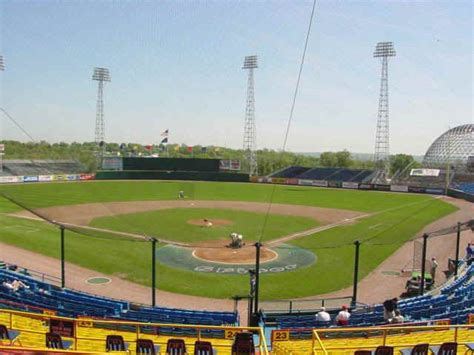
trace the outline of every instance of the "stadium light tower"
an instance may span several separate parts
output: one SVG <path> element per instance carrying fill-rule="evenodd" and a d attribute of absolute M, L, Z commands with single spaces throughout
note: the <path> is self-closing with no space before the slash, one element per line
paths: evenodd
<path fill-rule="evenodd" d="M 258 68 L 257 55 L 247 56 L 246 55 L 242 69 L 248 70 L 248 80 L 247 91 L 246 108 L 244 132 L 244 137 L 243 148 L 246 162 L 248 166 L 248 171 L 250 175 L 257 175 L 256 139 L 255 105 L 254 90 L 254 69 Z"/>
<path fill-rule="evenodd" d="M 104 87 L 104 82 L 110 82 L 111 80 L 109 70 L 106 68 L 95 67 L 92 78 L 93 80 L 98 81 L 98 92 L 96 108 L 96 116 L 95 135 L 95 139 L 96 147 L 98 155 L 102 157 L 104 153 L 105 149 L 105 138 L 104 115 L 103 93 Z"/>
<path fill-rule="evenodd" d="M 4 60 L 2 55 L 0 55 L 0 71 L 4 71 L 5 67 L 4 66 Z"/>
<path fill-rule="evenodd" d="M 377 172 L 376 179 L 382 181 L 386 180 L 389 174 L 389 156 L 390 152 L 389 145 L 389 107 L 388 84 L 388 58 L 396 55 L 393 44 L 392 42 L 379 42 L 376 46 L 373 57 L 377 58 L 381 58 L 382 62 L 381 82 L 380 87 L 379 103 L 377 123 L 374 161 Z"/>

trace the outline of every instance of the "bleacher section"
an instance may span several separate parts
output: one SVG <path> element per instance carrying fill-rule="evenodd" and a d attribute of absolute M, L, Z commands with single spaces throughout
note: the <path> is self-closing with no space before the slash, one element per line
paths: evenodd
<path fill-rule="evenodd" d="M 72 290 L 64 289 L 42 282 L 16 272 L 8 270 L 0 270 L 0 300 L 10 301 L 10 308 L 30 310 L 30 306 L 53 311 L 58 315 L 67 317 L 88 316 L 148 322 L 208 325 L 218 326 L 223 325 L 238 325 L 238 315 L 232 312 L 217 312 L 195 311 L 180 309 L 173 309 L 158 307 L 150 307 L 88 294 Z M 28 285 L 29 289 L 21 288 L 15 292 L 3 286 L 3 282 L 11 282 L 18 279 Z"/>
<path fill-rule="evenodd" d="M 470 349 L 474 349 L 474 328 L 466 326 L 400 326 L 398 327 L 341 328 L 333 328 L 309 330 L 306 335 L 290 331 L 286 333 L 279 331 L 273 334 L 272 350 L 273 354 L 348 354 L 353 354 L 357 351 L 366 350 L 365 354 L 369 354 L 380 346 L 390 347 L 391 352 L 384 352 L 381 354 L 412 354 L 412 349 L 419 344 L 428 344 L 428 350 L 424 352 L 419 352 L 415 354 L 427 354 L 432 353 L 436 354 L 442 343 L 454 342 L 460 355 Z M 275 338 L 285 338 L 281 342 Z"/>
<path fill-rule="evenodd" d="M 470 182 L 472 183 L 461 183 L 456 185 L 456 188 L 464 192 L 469 194 L 474 195 L 474 182 Z"/>
<path fill-rule="evenodd" d="M 203 352 L 199 354 L 212 355 L 213 351 L 219 355 L 237 352 L 239 345 L 251 346 L 253 353 L 268 354 L 265 339 L 260 328 L 226 327 L 167 324 L 107 321 L 90 318 L 73 319 L 48 315 L 4 310 L 0 310 L 0 326 L 5 326 L 10 334 L 10 340 L 0 340 L 1 352 L 6 349 L 26 349 L 49 350 L 44 348 L 48 345 L 59 348 L 63 345 L 65 353 L 68 349 L 84 352 L 106 352 L 106 344 L 109 343 L 108 351 L 119 354 L 121 349 L 123 354 L 130 353 L 166 354 L 164 353 L 184 354 L 184 352 L 171 352 L 167 347 L 171 343 L 175 344 L 179 343 L 186 348 L 186 354 L 193 354 L 197 343 L 205 341 L 212 347 L 211 352 Z M 148 351 L 138 352 L 137 341 L 150 344 Z M 58 338 L 55 345 L 50 338 Z M 55 337 L 46 333 L 55 334 Z"/>
<path fill-rule="evenodd" d="M 424 322 L 433 320 L 450 319 L 450 324 L 466 324 L 468 319 L 469 314 L 474 314 L 474 263 L 466 268 L 459 278 L 443 287 L 438 295 L 425 295 L 402 300 L 398 302 L 398 307 L 407 322 Z M 276 317 L 271 317 L 276 320 L 277 328 L 281 329 L 316 328 L 333 326 L 335 322 L 321 323 L 316 321 L 314 314 L 296 315 L 283 315 Z M 383 313 L 383 308 L 382 304 L 377 304 L 369 307 L 356 310 L 352 313 L 349 323 L 350 326 L 365 326 L 382 325 L 388 323 L 384 320 Z"/>
<path fill-rule="evenodd" d="M 293 178 L 302 174 L 307 171 L 311 169 L 311 168 L 299 166 L 290 166 L 271 174 L 269 177 L 282 178 Z"/>
<path fill-rule="evenodd" d="M 309 168 L 298 166 L 291 166 L 270 175 L 268 176 L 272 178 L 289 178 L 313 180 L 322 180 L 340 182 L 364 182 L 369 181 L 374 173 L 372 170 L 360 169 L 332 168 Z"/>
<path fill-rule="evenodd" d="M 80 162 L 72 160 L 3 160 L 3 176 L 17 176 L 40 175 L 65 174 L 76 174 L 83 173 L 87 170 Z"/>

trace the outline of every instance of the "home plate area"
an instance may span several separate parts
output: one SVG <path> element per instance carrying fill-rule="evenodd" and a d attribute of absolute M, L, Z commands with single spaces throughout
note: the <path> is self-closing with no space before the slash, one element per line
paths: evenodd
<path fill-rule="evenodd" d="M 255 247 L 249 245 L 239 249 L 227 248 L 220 246 L 214 241 L 214 246 L 206 245 L 200 245 L 197 247 L 187 247 L 172 245 L 168 245 L 158 249 L 156 254 L 158 262 L 169 267 L 204 273 L 229 274 L 247 274 L 249 269 L 255 269 Z M 276 273 L 287 272 L 312 265 L 317 259 L 316 255 L 309 251 L 289 244 L 281 244 L 270 249 L 261 248 L 260 269 L 261 273 Z"/>

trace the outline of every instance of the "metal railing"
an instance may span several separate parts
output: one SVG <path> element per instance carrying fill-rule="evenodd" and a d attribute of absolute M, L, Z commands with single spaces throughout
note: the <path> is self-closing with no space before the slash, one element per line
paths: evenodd
<path fill-rule="evenodd" d="M 285 300 L 265 301 L 260 302 L 260 308 L 263 313 L 275 313 L 279 312 L 281 313 L 285 312 L 290 314 L 297 313 L 317 311 L 322 307 L 326 307 L 328 309 L 339 309 L 342 304 L 350 304 L 352 300 L 352 296 L 345 296 L 343 297 L 326 298 L 304 299 Z"/>
<path fill-rule="evenodd" d="M 438 346 L 443 343 L 438 341 L 435 342 L 423 340 L 423 335 L 433 334 L 433 332 L 445 331 L 449 340 L 462 346 L 470 342 L 462 340 L 459 334 L 461 330 L 468 330 L 472 331 L 474 325 L 448 325 L 418 326 L 404 326 L 368 327 L 346 328 L 335 328 L 313 329 L 312 334 L 312 354 L 328 354 L 328 352 L 368 349 L 372 349 L 378 346 L 385 346 L 389 345 L 396 348 L 409 348 L 421 343 L 428 343 L 432 346 Z M 414 341 L 410 342 L 399 342 L 395 339 L 391 339 L 392 336 L 409 336 L 414 334 Z M 346 340 L 346 342 L 352 340 L 354 344 L 329 344 L 336 339 Z M 377 343 L 366 344 L 362 341 L 358 342 L 358 339 L 376 339 Z M 446 338 L 443 342 L 448 341 Z"/>
<path fill-rule="evenodd" d="M 101 331 L 110 331 L 110 334 L 117 334 L 118 331 L 127 336 L 127 343 L 134 343 L 144 335 L 148 337 L 155 336 L 153 340 L 155 344 L 166 347 L 166 337 L 170 336 L 178 338 L 188 338 L 200 340 L 203 339 L 208 341 L 217 340 L 228 340 L 228 344 L 220 344 L 216 346 L 220 348 L 224 347 L 229 348 L 229 353 L 232 346 L 232 342 L 237 333 L 248 332 L 257 335 L 258 343 L 254 345 L 260 354 L 268 355 L 268 350 L 264 334 L 262 328 L 256 327 L 216 326 L 186 325 L 182 324 L 168 324 L 122 321 L 114 321 L 89 318 L 69 318 L 46 314 L 39 314 L 9 310 L 0 310 L 0 315 L 7 314 L 9 320 L 8 324 L 4 324 L 7 328 L 21 332 L 18 341 L 13 342 L 21 345 L 21 337 L 30 334 L 45 334 L 45 330 L 32 329 L 29 327 L 21 327 L 21 322 L 15 318 L 27 318 L 30 325 L 32 320 L 38 320 L 51 327 L 51 321 L 60 321 L 62 329 L 69 329 L 68 335 L 62 334 L 63 337 L 73 340 L 72 350 L 77 351 L 81 351 L 78 341 L 98 342 L 102 342 L 105 349 L 105 338 L 93 334 L 94 328 Z M 79 335 L 79 331 L 85 328 L 88 330 L 84 335 Z M 194 330 L 193 335 L 183 334 L 187 330 Z M 209 331 L 221 331 L 219 337 L 217 334 Z M 159 338 L 163 334 L 165 338 Z M 70 324 L 69 328 L 65 326 Z"/>

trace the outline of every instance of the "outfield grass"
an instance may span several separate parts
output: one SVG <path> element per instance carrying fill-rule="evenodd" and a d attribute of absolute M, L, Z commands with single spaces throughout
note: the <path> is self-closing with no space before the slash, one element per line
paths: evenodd
<path fill-rule="evenodd" d="M 238 232 L 244 236 L 245 241 L 256 241 L 261 240 L 266 241 L 291 234 L 300 231 L 311 229 L 319 225 L 316 220 L 306 217 L 269 214 L 264 234 L 262 240 L 262 227 L 266 214 L 235 210 L 195 208 L 177 208 L 172 209 L 125 214 L 118 216 L 101 217 L 93 219 L 89 226 L 144 235 L 152 236 L 172 241 L 190 243 L 198 241 L 217 240 L 228 240 L 230 232 Z M 212 220 L 221 219 L 233 222 L 229 225 L 215 225 L 210 228 L 188 224 L 188 220 L 200 220 L 204 218 Z"/>
<path fill-rule="evenodd" d="M 365 212 L 373 212 L 387 209 L 419 201 L 427 201 L 433 198 L 426 195 L 400 194 L 368 191 L 292 186 L 240 183 L 208 182 L 139 181 L 93 181 L 89 182 L 75 182 L 11 185 L 0 186 L 0 192 L 31 208 L 67 205 L 95 202 L 169 200 L 176 200 L 180 190 L 184 191 L 188 199 L 268 202 L 274 188 L 275 190 L 273 203 L 281 203 L 343 209 Z"/>
<path fill-rule="evenodd" d="M 386 211 L 361 220 L 354 224 L 339 227 L 290 242 L 317 253 L 318 260 L 316 264 L 293 272 L 269 275 L 264 273 L 261 278 L 261 295 L 263 299 L 276 299 L 308 296 L 330 292 L 351 285 L 352 279 L 354 240 L 361 240 L 360 278 L 365 276 L 425 225 L 457 209 L 451 205 L 424 195 L 396 194 L 358 191 L 276 186 L 275 202 L 301 204 L 325 207 L 334 207 L 364 211 Z M 145 200 L 156 199 L 175 199 L 179 188 L 192 193 L 195 199 L 266 201 L 273 186 L 248 184 L 159 182 L 94 182 L 96 183 L 42 184 L 2 187 L 10 196 L 20 198 L 23 203 L 30 200 L 35 207 L 84 202 Z M 146 243 L 112 239 L 108 237 L 96 238 L 66 231 L 66 257 L 69 262 L 108 274 L 114 274 L 145 285 L 150 285 L 149 256 L 150 244 Z M 221 298 L 225 298 L 238 294 L 248 294 L 248 276 L 203 274 L 168 268 L 158 264 L 157 281 L 159 288 L 172 292 Z M 53 227 L 40 222 L 0 215 L 0 241 L 57 258 L 59 254 L 59 231 Z M 0 199 L 1 212 L 13 211 L 19 208 Z M 150 197 L 150 189 L 156 190 L 157 195 Z"/>

